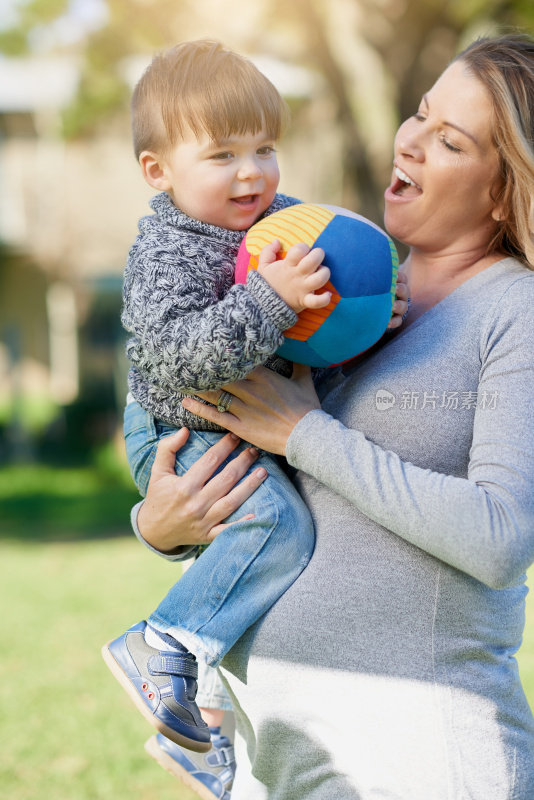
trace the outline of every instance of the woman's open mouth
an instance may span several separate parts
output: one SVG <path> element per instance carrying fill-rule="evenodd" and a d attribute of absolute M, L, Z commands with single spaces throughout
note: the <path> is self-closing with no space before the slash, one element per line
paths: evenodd
<path fill-rule="evenodd" d="M 419 196 L 422 192 L 421 187 L 411 178 L 399 168 L 395 166 L 394 173 L 394 178 L 390 187 L 391 193 L 397 196 L 408 197 L 414 197 Z"/>

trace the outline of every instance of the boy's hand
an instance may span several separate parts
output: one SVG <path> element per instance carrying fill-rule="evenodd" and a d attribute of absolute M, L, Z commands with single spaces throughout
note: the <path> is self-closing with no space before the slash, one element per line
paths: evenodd
<path fill-rule="evenodd" d="M 276 260 L 281 246 L 279 240 L 275 240 L 261 251 L 259 258 L 258 271 L 280 297 L 298 314 L 306 308 L 318 309 L 327 306 L 331 298 L 331 292 L 327 291 L 316 294 L 314 293 L 325 285 L 330 277 L 330 271 L 326 266 L 321 266 L 324 255 L 324 251 L 320 248 L 311 249 L 304 243 L 297 244 L 290 248 L 284 260 Z"/>

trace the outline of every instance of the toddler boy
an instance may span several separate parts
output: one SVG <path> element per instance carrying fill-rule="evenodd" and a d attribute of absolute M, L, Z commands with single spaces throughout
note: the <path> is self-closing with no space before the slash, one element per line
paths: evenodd
<path fill-rule="evenodd" d="M 145 495 L 158 441 L 183 426 L 190 429 L 189 439 L 176 456 L 176 472 L 182 475 L 223 434 L 220 428 L 187 412 L 181 405 L 183 397 L 241 379 L 259 363 L 291 375 L 291 365 L 274 354 L 302 309 L 327 306 L 331 295 L 319 291 L 329 279 L 329 270 L 321 264 L 324 251 L 297 244 L 283 261 L 276 261 L 277 242 L 263 249 L 258 270 L 249 273 L 246 285 L 234 285 L 234 264 L 245 231 L 260 218 L 299 201 L 277 193 L 279 175 L 275 147 L 282 131 L 287 109 L 277 90 L 249 61 L 212 41 L 186 42 L 155 58 L 137 85 L 131 102 L 134 147 L 145 180 L 159 192 L 150 202 L 154 214 L 139 221 L 140 232 L 130 252 L 124 280 L 122 322 L 131 335 L 126 348 L 131 365 L 124 425 L 128 460 L 138 488 Z M 159 731 L 148 750 L 178 775 L 205 774 L 179 747 L 203 753 L 214 743 L 219 757 L 205 782 L 215 798 L 231 784 L 233 765 L 228 740 L 220 735 L 222 716 L 232 705 L 214 669 L 234 643 L 277 600 L 307 565 L 315 543 L 310 513 L 275 459 L 262 454 L 254 466 L 264 465 L 270 476 L 228 521 L 233 522 L 202 552 L 145 622 L 141 622 L 102 649 L 106 663 L 145 716 Z"/>
<path fill-rule="evenodd" d="M 246 285 L 234 285 L 234 265 L 243 234 L 259 218 L 299 201 L 277 193 L 279 175 L 275 147 L 284 123 L 286 105 L 273 85 L 247 60 L 211 41 L 186 42 L 155 58 L 134 91 L 132 109 L 134 147 L 145 180 L 159 192 L 150 202 L 154 215 L 143 218 L 125 270 L 122 322 L 131 335 L 127 345 L 130 391 L 125 414 L 125 437 L 130 468 L 140 492 L 145 494 L 158 441 L 184 425 L 191 430 L 188 442 L 177 454 L 176 471 L 181 475 L 221 436 L 221 428 L 188 413 L 181 405 L 182 397 L 240 379 L 262 362 L 288 375 L 292 366 L 273 355 L 283 341 L 283 331 L 295 324 L 299 310 L 328 305 L 329 292 L 316 293 L 328 280 L 329 270 L 321 264 L 324 251 L 297 244 L 283 261 L 276 261 L 277 243 L 264 249 L 258 270 L 250 273 Z M 203 693 L 203 686 L 216 680 L 203 666 L 215 667 L 238 638 L 275 602 L 306 566 L 314 548 L 313 526 L 307 508 L 276 461 L 262 454 L 257 463 L 266 466 L 270 477 L 239 510 L 231 529 L 221 533 L 187 570 L 149 617 L 103 648 L 106 663 L 140 709 L 158 730 L 178 745 L 200 752 L 208 751 L 224 709 L 231 706 L 220 683 Z M 206 676 L 200 682 L 199 703 L 212 728 L 203 720 L 195 701 L 199 663 Z"/>

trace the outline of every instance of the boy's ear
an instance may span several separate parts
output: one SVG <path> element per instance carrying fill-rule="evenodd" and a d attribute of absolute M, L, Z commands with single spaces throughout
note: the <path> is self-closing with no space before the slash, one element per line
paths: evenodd
<path fill-rule="evenodd" d="M 170 183 L 166 175 L 165 164 L 164 160 L 158 155 L 151 151 L 142 151 L 139 157 L 139 162 L 143 176 L 147 183 L 154 188 L 160 191 L 167 191 L 170 187 Z"/>

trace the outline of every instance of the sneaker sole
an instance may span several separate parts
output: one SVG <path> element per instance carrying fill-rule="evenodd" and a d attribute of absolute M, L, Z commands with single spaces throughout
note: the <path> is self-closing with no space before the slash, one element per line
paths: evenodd
<path fill-rule="evenodd" d="M 103 659 L 112 673 L 127 693 L 146 720 L 162 734 L 180 746 L 199 753 L 207 753 L 212 747 L 211 742 L 199 742 L 183 735 L 168 726 L 156 717 L 145 704 L 131 683 L 129 678 L 112 655 L 109 649 L 110 642 L 103 646 L 101 651 Z M 213 800 L 213 794 L 207 799 Z"/>
<path fill-rule="evenodd" d="M 167 771 L 193 791 L 203 800 L 215 800 L 215 795 L 203 784 L 199 781 L 169 755 L 160 747 L 156 736 L 152 736 L 144 745 L 146 752 Z"/>

